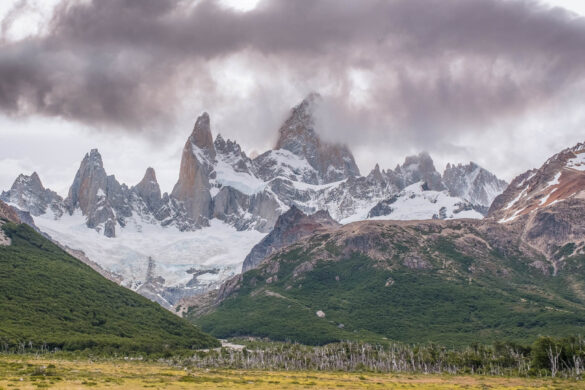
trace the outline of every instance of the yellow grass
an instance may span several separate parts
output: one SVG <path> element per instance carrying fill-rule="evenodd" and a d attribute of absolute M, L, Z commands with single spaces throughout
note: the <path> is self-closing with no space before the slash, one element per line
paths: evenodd
<path fill-rule="evenodd" d="M 94 362 L 87 360 L 76 361 L 57 359 L 5 356 L 0 358 L 0 389 L 82 389 L 86 388 L 99 389 L 122 389 L 126 390 L 150 388 L 155 389 L 189 389 L 196 388 L 213 389 L 217 388 L 230 389 L 302 389 L 375 389 L 382 388 L 405 389 L 585 389 L 585 382 L 565 380 L 510 378 L 499 378 L 474 376 L 423 375 L 321 372 L 252 371 L 183 369 L 162 364 L 120 360 Z"/>

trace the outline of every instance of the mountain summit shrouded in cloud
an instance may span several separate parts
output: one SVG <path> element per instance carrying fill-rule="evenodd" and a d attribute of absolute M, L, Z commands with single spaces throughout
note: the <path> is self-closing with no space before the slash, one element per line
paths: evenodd
<path fill-rule="evenodd" d="M 428 149 L 441 165 L 454 160 L 475 160 L 510 179 L 519 171 L 497 156 L 508 155 L 524 168 L 541 162 L 536 155 L 546 155 L 567 143 L 576 142 L 582 116 L 579 103 L 582 99 L 585 21 L 573 13 L 533 0 L 396 0 L 392 1 L 262 0 L 246 13 L 217 1 L 131 0 L 56 1 L 39 32 L 17 40 L 9 34 L 39 2 L 31 0 L 15 2 L 2 21 L 0 48 L 0 119 L 62 120 L 85 134 L 99 128 L 101 134 L 142 132 L 159 140 L 171 130 L 176 136 L 196 113 L 206 110 L 213 114 L 223 135 L 240 139 L 245 150 L 262 150 L 273 145 L 273 128 L 281 122 L 289 105 L 314 90 L 325 98 L 317 118 L 323 139 L 353 145 L 357 165 L 364 171 L 376 162 L 371 152 L 388 155 L 382 163 L 388 167 L 402 160 L 405 155 Z M 563 139 L 550 138 L 532 145 L 525 153 L 501 143 L 503 137 L 511 141 L 561 129 Z M 27 166 L 21 159 L 6 152 L 0 159 L 0 166 Z M 543 118 L 557 118 L 556 128 L 545 128 Z"/>
<path fill-rule="evenodd" d="M 0 109 L 6 113 L 55 115 L 83 122 L 121 125 L 130 129 L 147 126 L 154 120 L 172 117 L 184 91 L 206 82 L 203 93 L 213 93 L 212 63 L 227 56 L 245 56 L 263 72 L 263 61 L 286 68 L 294 80 L 308 75 L 319 85 L 333 78 L 340 81 L 331 94 L 338 97 L 337 104 L 347 109 L 355 105 L 352 101 L 352 84 L 362 84 L 367 90 L 364 104 L 371 116 L 419 129 L 490 120 L 491 116 L 508 115 L 535 107 L 567 92 L 583 79 L 585 23 L 558 9 L 548 9 L 532 1 L 514 1 L 414 0 L 343 2 L 328 0 L 306 1 L 262 1 L 250 12 L 238 12 L 211 1 L 181 2 L 170 0 L 123 1 L 102 0 L 85 2 L 66 1 L 57 5 L 45 34 L 3 44 L 0 63 Z M 366 80 L 356 81 L 362 71 Z M 11 20 L 5 19 L 2 25 L 9 26 Z"/>

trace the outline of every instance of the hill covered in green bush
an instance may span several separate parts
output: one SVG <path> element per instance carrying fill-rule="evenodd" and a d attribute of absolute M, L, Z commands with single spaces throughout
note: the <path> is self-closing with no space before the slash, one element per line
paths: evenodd
<path fill-rule="evenodd" d="M 495 224 L 486 226 L 472 221 L 416 223 L 368 222 L 348 225 L 332 233 L 315 235 L 277 253 L 255 269 L 228 283 L 212 308 L 193 307 L 186 316 L 216 337 L 244 336 L 248 335 L 313 344 L 322 344 L 343 340 L 380 341 L 385 339 L 413 343 L 435 342 L 445 345 L 464 346 L 477 342 L 488 344 L 497 341 L 531 343 L 540 335 L 568 336 L 583 333 L 585 329 L 585 255 L 568 257 L 555 275 L 540 254 L 512 239 L 506 228 Z"/>
<path fill-rule="evenodd" d="M 7 350 L 30 348 L 73 350 L 92 349 L 106 351 L 157 353 L 173 350 L 218 346 L 219 342 L 196 327 L 141 296 L 106 279 L 90 268 L 61 249 L 26 225 L 7 222 L 1 227 L 13 243 L 8 246 L 0 246 L 0 348 Z"/>

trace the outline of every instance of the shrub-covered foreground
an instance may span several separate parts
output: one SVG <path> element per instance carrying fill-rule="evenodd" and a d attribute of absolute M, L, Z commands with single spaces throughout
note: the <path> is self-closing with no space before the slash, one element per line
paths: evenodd
<path fill-rule="evenodd" d="M 119 359 L 135 361 L 155 362 L 184 369 L 296 371 L 359 372 L 407 374 L 434 374 L 555 378 L 582 380 L 585 369 L 585 339 L 579 336 L 563 338 L 541 337 L 529 346 L 506 342 L 499 342 L 492 345 L 479 344 L 461 348 L 448 348 L 437 344 L 417 345 L 389 342 L 378 345 L 348 341 L 320 346 L 310 346 L 294 343 L 275 342 L 256 339 L 234 339 L 221 348 L 196 350 L 176 349 L 160 353 L 134 352 L 130 354 L 100 349 L 88 349 L 81 351 L 67 351 L 49 352 L 42 347 L 24 346 L 20 353 L 10 352 L 0 353 L 0 359 L 25 359 L 32 356 L 44 359 L 54 358 L 66 360 L 115 361 Z"/>
<path fill-rule="evenodd" d="M 145 298 L 108 280 L 24 224 L 6 223 L 1 227 L 12 240 L 12 246 L 0 246 L 0 350 L 16 352 L 64 350 L 72 351 L 88 349 L 122 353 L 166 353 L 180 349 L 201 348 L 220 345 L 218 341 L 187 322 Z"/>
<path fill-rule="evenodd" d="M 494 376 L 516 376 L 557 377 L 581 379 L 584 371 L 585 353 L 585 339 L 578 337 L 558 339 L 542 336 L 529 347 L 511 343 L 497 343 L 490 346 L 476 345 L 460 349 L 451 349 L 433 344 L 418 346 L 390 343 L 386 345 L 374 345 L 351 342 L 336 343 L 318 347 L 314 347 L 288 343 L 250 343 L 242 350 L 227 349 L 199 352 L 189 359 L 168 361 L 175 364 L 201 368 L 224 368 L 254 370 L 365 371 L 385 373 L 464 374 L 474 374 Z"/>

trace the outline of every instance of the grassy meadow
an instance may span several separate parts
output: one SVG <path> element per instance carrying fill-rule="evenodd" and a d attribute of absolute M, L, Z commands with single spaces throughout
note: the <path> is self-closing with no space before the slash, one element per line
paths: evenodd
<path fill-rule="evenodd" d="M 213 370 L 184 368 L 161 363 L 141 361 L 130 361 L 122 359 L 108 359 L 93 361 L 89 358 L 71 359 L 36 357 L 32 355 L 0 355 L 0 389 L 85 389 L 122 389 L 126 390 L 147 388 L 158 389 L 220 388 L 233 389 L 247 388 L 252 389 L 272 389 L 276 388 L 291 389 L 363 389 L 389 388 L 400 389 L 583 389 L 583 383 L 579 381 L 560 379 L 535 379 L 499 377 L 405 374 L 392 374 L 328 372 L 312 371 L 277 371 L 231 370 L 223 369 Z"/>

